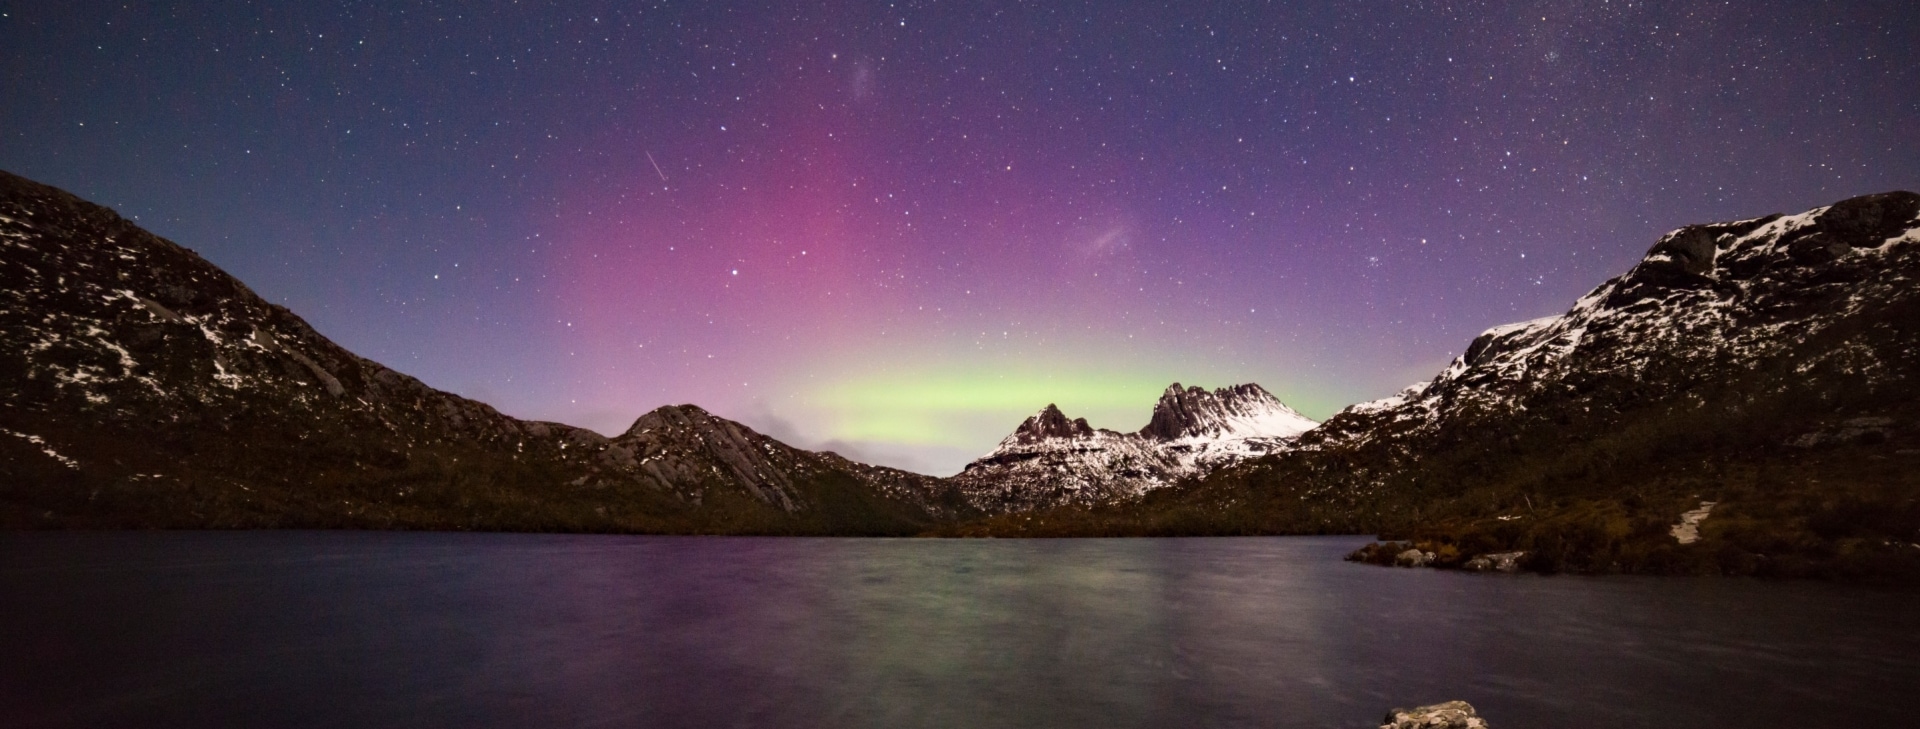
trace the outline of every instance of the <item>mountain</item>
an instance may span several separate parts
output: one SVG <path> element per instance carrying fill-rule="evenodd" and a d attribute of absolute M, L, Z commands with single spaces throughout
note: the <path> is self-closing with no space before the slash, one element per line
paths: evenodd
<path fill-rule="evenodd" d="M 1806 574 L 1920 568 L 1920 422 L 1920 194 L 1893 192 L 1854 198 L 1803 213 L 1684 227 L 1659 239 L 1636 266 L 1580 298 L 1565 314 L 1489 329 L 1438 375 L 1391 398 L 1349 407 L 1275 452 L 1117 507 L 1068 508 L 1015 520 L 989 520 L 962 532 L 1013 534 L 1190 534 L 1378 532 L 1419 542 L 1443 564 L 1461 564 L 1477 554 L 1525 551 L 1530 568 L 1546 570 Z"/>
<path fill-rule="evenodd" d="M 1865 195 L 1799 214 L 1684 227 L 1659 239 L 1635 267 L 1580 298 L 1562 315 L 1488 329 L 1435 378 L 1313 424 L 1258 386 L 1168 388 L 1138 433 L 1097 429 L 1048 405 L 955 478 L 935 479 L 794 448 L 691 405 L 660 407 L 614 438 L 562 424 L 518 420 L 350 353 L 193 253 L 62 191 L 0 172 L 0 527 L 324 527 L 782 534 L 1152 535 L 1374 533 L 1403 542 L 1367 553 L 1388 560 L 1410 544 L 1435 565 L 1512 564 L 1533 570 L 1920 577 L 1920 194 Z"/>
<path fill-rule="evenodd" d="M 908 533 L 971 513 L 951 486 L 930 478 L 797 449 L 689 405 L 658 408 L 615 439 L 573 426 L 513 419 L 482 403 L 440 391 L 337 346 L 284 307 L 269 303 L 196 254 L 65 192 L 0 171 L 0 524 L 15 526 L 270 526 L 748 533 Z"/>
<path fill-rule="evenodd" d="M 1186 478 L 1200 476 L 1243 459 L 1277 450 L 1317 424 L 1284 404 L 1257 384 L 1244 384 L 1210 391 L 1174 383 L 1161 396 L 1146 427 L 1133 434 L 1093 428 L 1083 419 L 1069 419 L 1052 403 L 1024 422 L 987 455 L 971 463 L 954 479 L 975 507 L 986 513 L 1023 512 L 1041 508 L 1123 502 Z"/>

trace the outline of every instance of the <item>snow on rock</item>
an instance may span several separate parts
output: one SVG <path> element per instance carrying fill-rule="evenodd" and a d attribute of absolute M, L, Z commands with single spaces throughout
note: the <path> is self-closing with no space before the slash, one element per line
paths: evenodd
<path fill-rule="evenodd" d="M 1428 382 L 1419 382 L 1408 386 L 1396 394 L 1390 397 L 1354 404 L 1345 409 L 1348 412 L 1365 414 L 1379 412 L 1398 407 L 1418 398 L 1428 385 Z"/>

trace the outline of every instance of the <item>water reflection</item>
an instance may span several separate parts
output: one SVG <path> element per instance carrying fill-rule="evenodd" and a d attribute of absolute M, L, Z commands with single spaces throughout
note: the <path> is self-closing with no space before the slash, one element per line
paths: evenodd
<path fill-rule="evenodd" d="M 1338 559 L 1355 541 L 1327 538 L 1025 541 L 812 540 L 340 533 L 171 533 L 0 535 L 0 598 L 11 629 L 0 632 L 0 712 L 10 726 L 261 725 L 290 726 L 517 726 L 1032 727 L 1367 726 L 1388 706 L 1465 697 L 1503 726 L 1899 725 L 1900 698 L 1920 677 L 1920 615 L 1897 596 L 1831 585 L 1685 580 L 1484 577 L 1348 565 Z"/>

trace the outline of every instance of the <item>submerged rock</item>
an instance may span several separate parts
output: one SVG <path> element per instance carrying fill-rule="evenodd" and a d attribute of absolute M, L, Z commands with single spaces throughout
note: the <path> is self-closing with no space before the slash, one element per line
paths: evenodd
<path fill-rule="evenodd" d="M 1387 714 L 1380 729 L 1488 729 L 1488 725 L 1467 702 L 1457 700 L 1410 709 L 1394 709 Z"/>

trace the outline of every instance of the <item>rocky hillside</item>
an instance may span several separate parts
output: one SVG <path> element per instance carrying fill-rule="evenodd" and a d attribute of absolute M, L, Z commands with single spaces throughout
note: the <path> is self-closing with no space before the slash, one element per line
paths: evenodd
<path fill-rule="evenodd" d="M 1506 417 L 1547 401 L 1590 400 L 1587 393 L 1618 382 L 1710 386 L 1743 373 L 1790 361 L 1801 382 L 1774 382 L 1772 391 L 1807 387 L 1811 381 L 1852 382 L 1886 388 L 1905 388 L 1914 345 L 1895 322 L 1873 321 L 1915 295 L 1913 216 L 1920 213 L 1920 196 L 1902 192 L 1857 198 L 1802 214 L 1687 227 L 1665 235 L 1636 267 L 1585 295 L 1566 314 L 1489 329 L 1437 377 L 1385 400 L 1354 405 L 1329 421 L 1331 426 L 1309 442 L 1316 448 L 1445 429 L 1450 424 L 1487 417 Z M 1640 396 L 1686 396 L 1675 391 L 1648 391 Z"/>
<path fill-rule="evenodd" d="M 929 478 L 795 449 L 689 405 L 648 413 L 617 439 L 562 424 L 517 420 L 483 404 L 440 391 L 337 346 L 283 307 L 270 304 L 194 253 L 62 191 L 0 172 L 0 523 L 15 526 L 322 526 L 780 533 L 906 533 L 969 513 L 950 486 Z"/>
<path fill-rule="evenodd" d="M 1218 472 L 1193 486 L 1159 490 L 1123 509 L 1069 509 L 1029 520 L 988 522 L 976 532 L 1060 534 L 1382 532 L 1423 543 L 1441 565 L 1462 564 L 1479 554 L 1525 551 L 1532 569 L 1802 574 L 1915 565 L 1920 543 L 1920 240 L 1920 194 L 1896 192 L 1855 198 L 1803 213 L 1681 228 L 1661 238 L 1635 268 L 1591 291 L 1563 315 L 1489 329 L 1437 377 L 1386 400 L 1349 407 L 1280 452 Z M 1689 542 L 1676 537 L 1683 516 L 1701 509 Z"/>
<path fill-rule="evenodd" d="M 1160 396 L 1148 425 L 1134 434 L 1093 428 L 1083 419 L 1069 419 L 1053 404 L 1026 420 L 988 455 L 969 464 L 955 480 L 976 507 L 986 512 L 1021 512 L 1044 508 L 1126 502 L 1165 486 L 1281 448 L 1317 424 L 1287 406 L 1255 383 L 1207 391 L 1174 383 Z"/>

